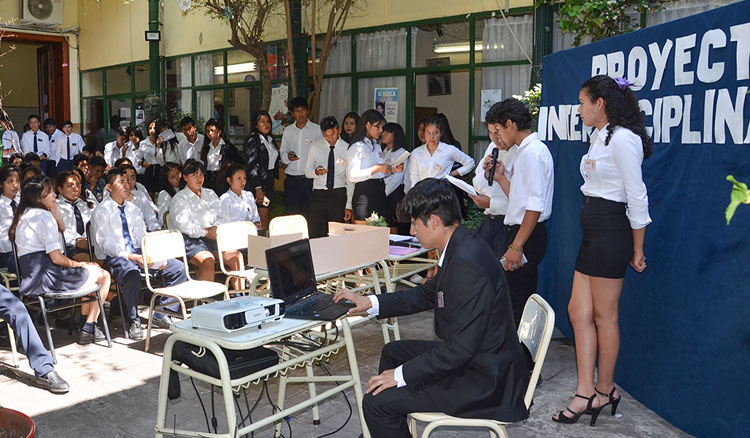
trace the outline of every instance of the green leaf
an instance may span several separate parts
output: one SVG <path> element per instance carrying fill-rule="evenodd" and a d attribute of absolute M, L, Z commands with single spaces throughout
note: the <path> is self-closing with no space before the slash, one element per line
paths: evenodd
<path fill-rule="evenodd" d="M 732 175 L 729 175 L 725 178 L 733 184 L 732 191 L 730 195 L 730 203 L 725 212 L 727 223 L 728 226 L 737 208 L 741 203 L 750 204 L 750 191 L 745 183 L 738 182 Z"/>

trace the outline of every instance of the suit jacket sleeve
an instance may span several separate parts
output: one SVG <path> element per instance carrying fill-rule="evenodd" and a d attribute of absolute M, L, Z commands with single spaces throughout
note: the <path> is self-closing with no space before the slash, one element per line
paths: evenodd
<path fill-rule="evenodd" d="M 403 369 L 404 379 L 410 387 L 420 388 L 458 372 L 466 367 L 479 350 L 491 317 L 492 296 L 496 293 L 489 279 L 480 267 L 468 260 L 458 260 L 449 266 L 441 269 L 451 269 L 445 273 L 440 285 L 444 292 L 445 310 L 435 310 L 449 312 L 449 326 L 440 332 L 449 333 L 435 348 L 405 363 Z"/>
<path fill-rule="evenodd" d="M 423 284 L 408 290 L 385 294 L 377 295 L 379 304 L 379 311 L 378 318 L 386 318 L 414 314 L 422 311 L 434 309 L 435 305 L 435 296 L 437 284 L 437 277 L 434 277 Z"/>
<path fill-rule="evenodd" d="M 258 138 L 258 134 L 253 134 L 248 140 L 246 144 L 245 149 L 247 159 L 245 167 L 246 167 L 246 175 L 247 177 L 246 190 L 253 191 L 258 187 L 262 187 L 267 175 L 267 166 L 264 168 L 262 161 L 262 153 L 265 149 Z"/>

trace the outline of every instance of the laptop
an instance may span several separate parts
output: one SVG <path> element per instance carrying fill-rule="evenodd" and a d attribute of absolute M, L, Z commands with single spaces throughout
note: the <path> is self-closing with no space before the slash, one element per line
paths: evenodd
<path fill-rule="evenodd" d="M 333 295 L 318 293 L 310 246 L 308 239 L 301 239 L 293 242 L 268 249 L 265 253 L 269 278 L 273 297 L 285 301 L 285 317 L 299 319 L 331 321 L 337 319 L 346 313 L 354 304 L 350 302 L 333 303 Z"/>

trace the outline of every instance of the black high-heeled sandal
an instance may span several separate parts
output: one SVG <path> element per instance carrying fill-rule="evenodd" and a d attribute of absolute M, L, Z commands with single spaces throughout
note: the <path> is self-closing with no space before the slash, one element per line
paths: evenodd
<path fill-rule="evenodd" d="M 594 426 L 597 418 L 603 407 L 601 406 L 594 408 L 592 405 L 598 394 L 594 393 L 591 397 L 586 397 L 579 394 L 575 394 L 576 397 L 588 400 L 585 410 L 578 412 L 573 411 L 569 408 L 565 409 L 573 415 L 573 417 L 569 417 L 563 414 L 566 412 L 562 410 L 557 414 L 557 418 L 553 417 L 553 421 L 565 424 L 571 424 L 576 423 L 581 416 L 585 414 L 591 414 L 590 426 Z"/>
<path fill-rule="evenodd" d="M 609 394 L 604 393 L 600 391 L 595 387 L 595 392 L 602 396 L 608 397 L 609 401 L 601 406 L 601 408 L 611 404 L 611 416 L 615 416 L 617 407 L 621 399 L 621 396 L 615 398 L 614 395 L 616 389 L 614 386 Z"/>

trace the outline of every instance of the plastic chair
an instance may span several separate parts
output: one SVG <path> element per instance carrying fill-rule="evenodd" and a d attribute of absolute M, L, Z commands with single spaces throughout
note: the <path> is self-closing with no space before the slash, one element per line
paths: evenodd
<path fill-rule="evenodd" d="M 269 224 L 269 235 L 272 236 L 288 234 L 302 233 L 302 238 L 309 238 L 308 225 L 306 219 L 301 215 L 289 215 L 287 216 L 280 216 L 272 219 Z"/>
<path fill-rule="evenodd" d="M 146 234 L 142 240 L 142 254 L 144 258 L 154 264 L 172 259 L 182 260 L 187 278 L 186 282 L 173 286 L 155 287 L 152 283 L 152 275 L 147 268 L 145 278 L 148 289 L 153 293 L 150 301 L 145 348 L 146 353 L 149 349 L 153 314 L 157 310 L 162 313 L 187 319 L 187 309 L 184 301 L 214 301 L 210 298 L 223 294 L 225 300 L 229 298 L 226 286 L 216 282 L 195 280 L 190 277 L 183 235 L 177 231 L 163 230 Z M 165 308 L 175 301 L 155 305 L 156 299 L 161 296 L 172 298 L 179 302 L 181 313 L 171 311 Z"/>
<path fill-rule="evenodd" d="M 257 228 L 252 222 L 247 221 L 222 224 L 217 227 L 217 245 L 220 270 L 226 277 L 225 285 L 228 289 L 230 280 L 233 278 L 245 279 L 250 284 L 254 284 L 257 275 L 254 269 L 244 267 L 240 270 L 236 271 L 231 271 L 227 269 L 224 263 L 223 252 L 228 251 L 247 250 L 248 246 L 248 240 L 247 236 L 252 235 L 257 236 Z M 232 291 L 231 293 L 239 293 L 249 291 L 248 289 Z"/>
<path fill-rule="evenodd" d="M 554 329 L 555 317 L 554 309 L 538 294 L 532 294 L 527 301 L 519 327 L 517 331 L 520 340 L 528 349 L 534 360 L 534 365 L 531 377 L 525 395 L 524 400 L 526 407 L 530 408 L 534 394 Z M 417 421 L 423 421 L 428 423 L 420 437 L 426 438 L 437 428 L 446 426 L 459 427 L 485 427 L 489 429 L 491 437 L 508 438 L 505 423 L 496 420 L 463 418 L 454 417 L 441 413 L 427 413 L 419 412 L 410 414 L 410 430 L 413 438 L 417 438 Z"/>

